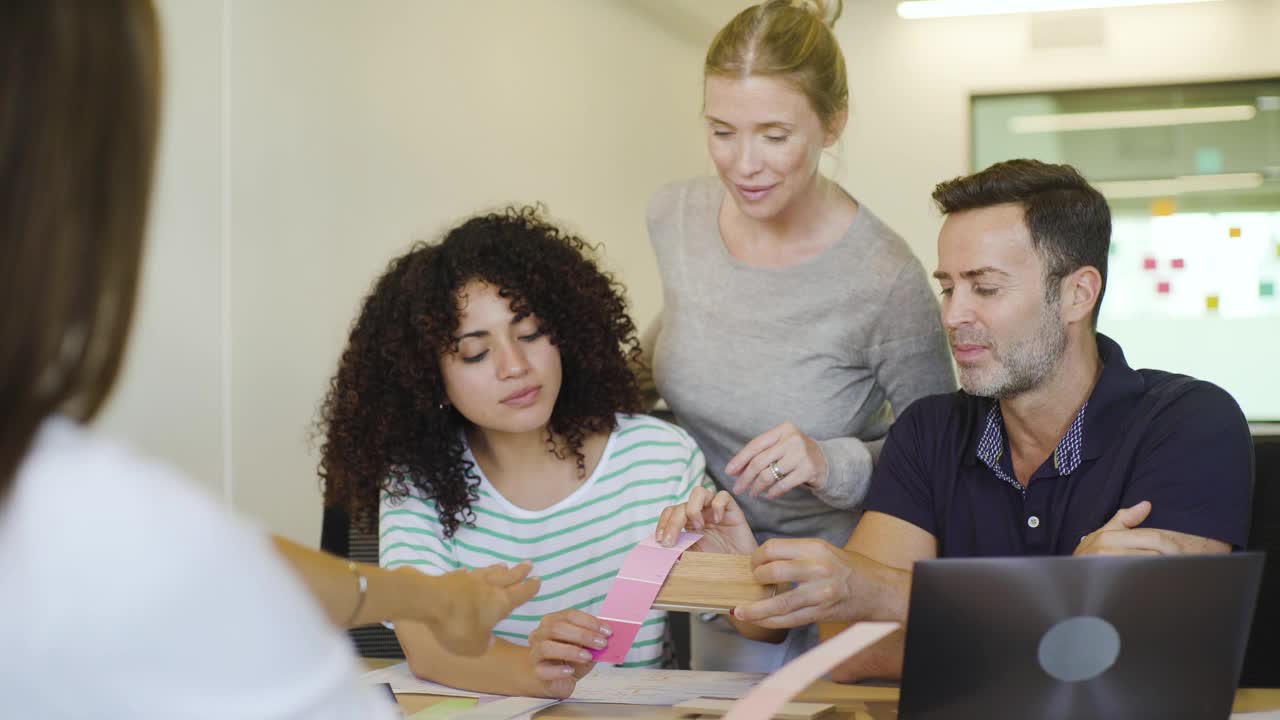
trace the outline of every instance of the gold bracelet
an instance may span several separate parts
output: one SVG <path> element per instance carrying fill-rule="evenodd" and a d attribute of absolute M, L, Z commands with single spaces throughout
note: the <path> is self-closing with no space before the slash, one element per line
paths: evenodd
<path fill-rule="evenodd" d="M 356 620 L 364 604 L 367 592 L 368 582 L 367 577 L 362 574 L 357 563 L 348 561 L 348 568 L 353 574 L 357 580 L 358 592 L 358 597 L 357 602 L 345 627 L 353 627 Z"/>

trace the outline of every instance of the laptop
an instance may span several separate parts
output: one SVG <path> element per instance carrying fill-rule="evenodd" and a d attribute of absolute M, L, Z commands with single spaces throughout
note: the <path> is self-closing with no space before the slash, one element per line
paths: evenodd
<path fill-rule="evenodd" d="M 1149 719 L 1226 720 L 1230 714 L 1245 651 L 1263 567 L 1263 553 L 1167 557 L 1045 557 L 929 560 L 914 564 L 899 711 L 901 720 L 992 720 L 998 718 L 1033 718 L 1047 720 Z"/>

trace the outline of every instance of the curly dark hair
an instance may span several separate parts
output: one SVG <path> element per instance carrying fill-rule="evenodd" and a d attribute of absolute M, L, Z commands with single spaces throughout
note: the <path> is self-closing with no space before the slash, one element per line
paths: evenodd
<path fill-rule="evenodd" d="M 319 469 L 327 505 L 343 507 L 359 528 L 375 527 L 381 490 L 401 502 L 414 489 L 436 503 L 446 538 L 452 536 L 461 522 L 472 526 L 479 478 L 464 456 L 464 432 L 471 424 L 447 401 L 441 371 L 441 356 L 457 350 L 459 292 L 474 279 L 496 287 L 517 315 L 532 312 L 560 352 L 563 380 L 547 429 L 549 450 L 564 458 L 566 451 L 576 456 L 580 476 L 586 477 L 582 447 L 586 436 L 616 428 L 615 413 L 639 412 L 641 405 L 639 386 L 627 362 L 638 362 L 641 354 L 635 326 L 627 313 L 623 286 L 610 275 L 600 270 L 592 258 L 596 248 L 545 220 L 540 207 L 509 207 L 500 212 L 474 217 L 447 233 L 439 244 L 416 243 L 406 254 L 393 260 L 363 303 L 321 409 L 317 429 L 323 440 Z M 564 439 L 558 449 L 554 437 Z"/>

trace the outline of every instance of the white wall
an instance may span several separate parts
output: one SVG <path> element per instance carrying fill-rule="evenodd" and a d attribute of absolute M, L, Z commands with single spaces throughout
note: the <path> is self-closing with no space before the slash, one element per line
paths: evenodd
<path fill-rule="evenodd" d="M 126 375 L 100 427 L 169 459 L 272 529 L 308 543 L 319 537 L 320 495 L 315 473 L 317 454 L 307 435 L 359 302 L 386 262 L 415 239 L 431 238 L 465 215 L 511 202 L 545 202 L 556 217 L 604 248 L 604 262 L 628 285 L 636 317 L 649 319 L 660 308 L 660 287 L 642 218 L 649 193 L 664 181 L 704 169 L 699 120 L 701 48 L 688 37 L 712 32 L 679 26 L 688 16 L 646 7 L 632 0 L 492 0 L 356 3 L 339 0 L 170 1 L 161 3 L 167 46 L 166 132 L 140 321 Z"/>
<path fill-rule="evenodd" d="M 182 468 L 212 492 L 223 493 L 224 450 L 222 386 L 223 378 L 221 312 L 223 296 L 221 267 L 223 150 L 220 140 L 222 133 L 222 11 L 220 2 L 178 2 L 160 5 L 166 52 L 163 114 L 147 246 L 131 342 L 119 384 L 96 424 L 101 429 Z"/>
<path fill-rule="evenodd" d="M 546 201 L 552 213 L 606 248 L 606 262 L 629 285 L 636 319 L 643 326 L 660 308 L 660 286 L 642 222 L 648 193 L 666 180 L 708 171 L 699 118 L 701 60 L 710 36 L 744 3 L 731 0 L 384 0 L 374 4 L 335 0 L 159 0 L 166 34 L 166 116 L 140 316 L 122 383 L 99 426 L 173 462 L 275 531 L 311 543 L 318 537 L 320 499 L 307 432 L 363 292 L 391 256 L 472 211 L 511 201 Z M 969 92 L 1151 83 L 1280 74 L 1280 1 L 1254 0 L 1105 12 L 1103 47 L 1034 53 L 1026 16 L 909 22 L 896 18 L 892 0 L 849 1 L 837 28 L 851 71 L 852 118 L 837 172 L 849 189 L 902 234 L 930 268 L 939 221 L 927 198 L 935 182 L 966 172 Z"/>

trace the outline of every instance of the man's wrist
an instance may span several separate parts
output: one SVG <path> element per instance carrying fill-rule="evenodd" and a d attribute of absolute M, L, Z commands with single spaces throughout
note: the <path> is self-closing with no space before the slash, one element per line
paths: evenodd
<path fill-rule="evenodd" d="M 845 622 L 874 621 L 886 620 L 901 621 L 905 619 L 907 599 L 903 584 L 903 572 L 884 565 L 851 550 L 842 550 L 842 559 L 849 570 L 844 579 L 846 590 L 845 608 L 840 619 Z M 904 574 L 909 581 L 909 573 Z"/>
<path fill-rule="evenodd" d="M 868 619 L 905 622 L 909 600 L 910 581 L 911 575 L 910 571 L 904 571 L 867 559 L 875 564 L 874 582 L 876 601 L 876 615 Z"/>

